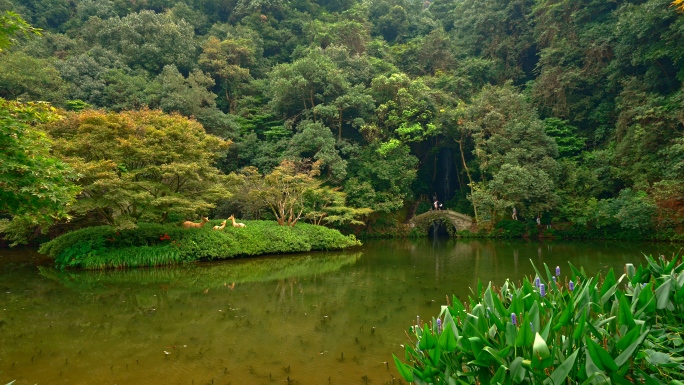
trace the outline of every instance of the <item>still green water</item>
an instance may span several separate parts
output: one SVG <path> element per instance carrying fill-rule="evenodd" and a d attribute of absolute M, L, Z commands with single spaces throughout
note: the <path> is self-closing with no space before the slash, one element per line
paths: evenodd
<path fill-rule="evenodd" d="M 417 316 L 427 320 L 437 315 L 447 295 L 455 294 L 465 299 L 479 279 L 500 285 L 507 278 L 518 280 L 533 273 L 530 258 L 538 265 L 561 266 L 563 276 L 569 271 L 567 260 L 591 273 L 616 268 L 620 274 L 625 263 L 642 263 L 642 253 L 672 255 L 679 247 L 659 244 L 498 242 L 474 240 L 424 240 L 370 241 L 353 251 L 248 259 L 170 268 L 126 270 L 102 272 L 58 271 L 50 268 L 50 261 L 29 250 L 0 250 L 0 385 L 16 379 L 15 385 L 32 384 L 400 384 L 390 354 L 404 355 L 400 345 L 407 342 L 405 331 Z"/>

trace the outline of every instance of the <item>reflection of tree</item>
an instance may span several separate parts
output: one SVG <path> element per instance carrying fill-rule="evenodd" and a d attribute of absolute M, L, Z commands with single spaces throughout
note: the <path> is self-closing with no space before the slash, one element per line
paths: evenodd
<path fill-rule="evenodd" d="M 279 281 L 284 282 L 289 279 L 296 281 L 297 277 L 306 277 L 331 272 L 358 261 L 362 253 L 339 253 L 315 255 L 262 258 L 225 262 L 203 266 L 139 269 L 111 271 L 62 271 L 50 268 L 41 267 L 40 272 L 44 277 L 55 280 L 67 287 L 80 291 L 99 292 L 113 290 L 119 285 L 129 286 L 134 285 L 166 288 L 173 287 L 201 289 L 224 287 L 233 283 Z"/>

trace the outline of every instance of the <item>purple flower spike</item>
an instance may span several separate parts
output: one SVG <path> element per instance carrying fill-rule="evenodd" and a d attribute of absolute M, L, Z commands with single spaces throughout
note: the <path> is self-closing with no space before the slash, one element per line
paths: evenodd
<path fill-rule="evenodd" d="M 436 321 L 437 323 L 437 332 L 440 333 L 441 333 L 441 325 L 442 327 L 441 319 L 438 318 Z"/>
<path fill-rule="evenodd" d="M 541 284 L 540 287 L 540 295 L 543 297 L 545 297 L 546 293 L 545 285 L 543 284 Z"/>
<path fill-rule="evenodd" d="M 557 281 L 557 280 L 555 276 L 553 276 L 552 279 L 554 283 L 555 285 Z"/>
<path fill-rule="evenodd" d="M 556 268 L 556 276 L 560 276 L 561 272 L 560 274 L 560 268 L 558 265 Z"/>
<path fill-rule="evenodd" d="M 570 280 L 569 285 L 569 289 L 570 291 L 574 291 L 575 286 L 572 280 L 571 282 Z"/>
<path fill-rule="evenodd" d="M 514 326 L 517 326 L 517 317 L 515 313 L 512 313 L 511 316 L 511 321 Z"/>
<path fill-rule="evenodd" d="M 541 278 L 537 277 L 535 279 L 535 286 L 538 287 L 540 286 L 540 279 Z"/>

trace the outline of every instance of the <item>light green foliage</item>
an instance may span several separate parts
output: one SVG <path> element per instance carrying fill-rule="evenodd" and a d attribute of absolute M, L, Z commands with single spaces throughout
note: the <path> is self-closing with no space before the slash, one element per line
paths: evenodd
<path fill-rule="evenodd" d="M 289 159 L 311 159 L 320 163 L 320 171 L 326 178 L 338 183 L 345 179 L 347 162 L 341 157 L 334 138 L 330 130 L 322 124 L 306 120 L 301 122 L 298 126 L 297 133 L 290 139 L 288 148 L 283 155 Z"/>
<path fill-rule="evenodd" d="M 61 268 L 72 267 L 91 269 L 99 269 L 144 266 L 171 265 L 200 260 L 224 259 L 245 256 L 301 252 L 316 250 L 338 250 L 361 244 L 352 236 L 345 236 L 333 229 L 301 223 L 294 227 L 278 226 L 273 222 L 259 221 L 246 221 L 246 228 L 235 228 L 228 226 L 222 231 L 215 231 L 210 228 L 220 222 L 216 220 L 199 229 L 186 229 L 173 225 L 142 223 L 135 229 L 118 229 L 108 226 L 99 226 L 75 231 L 59 237 L 41 246 L 40 252 L 54 257 L 56 266 Z"/>
<path fill-rule="evenodd" d="M 160 108 L 167 113 L 178 112 L 186 116 L 199 116 L 204 111 L 212 109 L 217 105 L 215 103 L 216 95 L 207 89 L 214 85 L 214 80 L 205 74 L 200 70 L 196 70 L 192 72 L 186 77 L 182 75 L 174 65 L 167 65 L 150 86 L 147 92 L 150 99 L 150 107 Z"/>
<path fill-rule="evenodd" d="M 560 158 L 577 156 L 582 151 L 586 141 L 584 138 L 577 136 L 577 128 L 568 124 L 568 122 L 555 118 L 548 118 L 544 120 L 544 128 L 547 135 L 551 137 L 556 141 L 558 148 L 558 154 Z"/>
<path fill-rule="evenodd" d="M 52 65 L 49 60 L 43 59 L 37 59 L 27 55 L 22 52 L 8 52 L 0 54 L 0 96 L 9 99 L 16 99 L 49 101 L 53 102 L 58 101 L 62 98 L 64 85 L 57 70 Z"/>
<path fill-rule="evenodd" d="M 195 60 L 195 50 L 194 31 L 191 25 L 183 20 L 174 20 L 170 14 L 159 14 L 149 11 L 144 11 L 137 13 L 132 13 L 122 18 L 116 17 L 103 20 L 96 18 L 89 19 L 84 28 L 96 31 L 95 35 L 85 37 L 107 49 L 111 50 L 120 54 L 131 68 L 140 68 L 155 73 L 160 73 L 165 66 L 172 65 L 184 70 L 192 68 L 192 64 Z"/>
<path fill-rule="evenodd" d="M 252 79 L 248 68 L 256 62 L 256 48 L 251 40 L 244 38 L 227 39 L 222 41 L 211 36 L 202 47 L 203 52 L 200 56 L 198 64 L 210 74 L 214 76 L 222 86 L 229 105 L 229 109 L 231 113 L 235 113 L 237 109 L 238 98 L 240 85 Z"/>
<path fill-rule="evenodd" d="M 32 27 L 16 13 L 8 11 L 6 11 L 0 15 L 0 52 L 7 48 L 15 42 L 16 35 L 21 34 L 27 36 L 30 34 L 35 34 L 40 35 L 40 29 Z"/>
<path fill-rule="evenodd" d="M 652 228 L 656 208 L 650 197 L 643 191 L 636 191 L 628 188 L 620 191 L 619 196 L 615 198 L 605 199 L 589 202 L 588 211 L 589 220 L 593 220 L 597 227 L 601 227 L 616 224 L 623 228 L 645 231 Z"/>
<path fill-rule="evenodd" d="M 316 20 L 306 26 L 306 30 L 307 34 L 312 41 L 319 46 L 324 49 L 332 45 L 341 45 L 347 48 L 350 54 L 363 54 L 366 50 L 366 46 L 370 39 L 370 35 L 368 30 L 368 26 L 361 22 L 354 20 L 344 20 L 334 23 L 326 23 Z"/>
<path fill-rule="evenodd" d="M 482 180 L 474 184 L 472 199 L 483 216 L 487 211 L 490 218 L 494 220 L 501 215 L 504 209 L 515 207 L 519 214 L 531 216 L 555 208 L 558 202 L 554 180 L 558 172 L 558 166 L 554 158 L 558 153 L 556 141 L 545 134 L 543 125 L 534 111 L 515 90 L 510 84 L 502 87 L 485 87 L 472 104 L 467 106 L 464 112 L 463 125 L 467 133 L 472 136 L 475 145 L 474 154 L 478 160 Z"/>
<path fill-rule="evenodd" d="M 215 160 L 230 143 L 207 134 L 197 122 L 175 115 L 166 115 L 159 111 L 144 110 L 139 112 L 111 113 L 88 111 L 67 115 L 66 119 L 44 126 L 55 141 L 54 152 L 69 162 L 82 175 L 79 184 L 83 190 L 79 200 L 68 211 L 74 215 L 86 217 L 95 223 L 105 223 L 123 228 L 134 227 L 137 222 L 162 222 L 176 221 L 207 212 L 218 199 L 230 197 L 223 185 L 225 178 L 214 166 Z"/>
<path fill-rule="evenodd" d="M 309 191 L 319 189 L 323 183 L 315 178 L 320 174 L 320 161 L 312 164 L 297 163 L 285 159 L 272 172 L 264 176 L 256 186 L 256 190 L 251 192 L 259 197 L 271 211 L 280 225 L 294 226 L 305 213 L 306 207 L 304 198 Z"/>
<path fill-rule="evenodd" d="M 404 199 L 409 196 L 411 183 L 415 180 L 418 161 L 415 156 L 411 155 L 408 146 L 400 144 L 393 148 L 387 148 L 381 152 L 381 147 L 369 146 L 361 150 L 349 167 L 351 176 L 344 185 L 350 204 L 355 207 L 368 207 L 375 211 L 384 212 L 390 212 L 402 208 Z"/>
<path fill-rule="evenodd" d="M 355 208 L 346 206 L 346 194 L 338 188 L 332 188 L 328 186 L 323 186 L 319 188 L 310 190 L 305 193 L 304 200 L 307 207 L 305 217 L 314 224 L 319 225 L 323 223 L 329 224 L 334 226 L 355 225 L 362 225 L 365 223 L 356 218 L 368 216 L 374 211 L 369 208 Z"/>
<path fill-rule="evenodd" d="M 56 220 L 68 218 L 69 206 L 73 203 L 79 188 L 74 184 L 78 176 L 74 170 L 51 153 L 52 142 L 44 132 L 36 128 L 37 124 L 53 121 L 60 118 L 55 109 L 48 104 L 11 102 L 0 99 L 0 156 L 0 214 L 7 216 L 12 220 L 0 222 L 0 227 L 14 243 L 26 242 L 27 232 L 38 226 L 47 226 Z"/>
<path fill-rule="evenodd" d="M 479 282 L 468 302 L 463 302 L 454 296 L 453 303 L 443 307 L 439 317 L 427 322 L 420 320 L 410 328 L 411 340 L 405 347 L 405 363 L 395 357 L 395 363 L 403 379 L 417 383 L 508 384 L 560 384 L 568 382 L 604 384 L 625 383 L 625 377 L 635 382 L 659 383 L 681 378 L 684 360 L 679 351 L 671 349 L 682 340 L 678 335 L 682 332 L 680 313 L 684 308 L 684 279 L 679 278 L 684 266 L 680 257 L 669 260 L 647 258 L 648 266 L 636 269 L 630 264 L 625 267 L 626 274 L 618 277 L 612 269 L 606 274 L 590 277 L 570 264 L 570 274 L 561 274 L 559 267 L 554 273 L 545 265 L 542 273 L 535 266 L 536 275 L 518 285 L 508 280 L 499 288 L 490 283 L 485 287 Z"/>
<path fill-rule="evenodd" d="M 313 120 L 316 121 L 317 117 L 315 107 L 320 104 L 329 103 L 344 93 L 349 86 L 343 74 L 332 61 L 319 50 L 315 49 L 310 51 L 306 57 L 296 60 L 291 64 L 282 64 L 275 67 L 269 74 L 272 84 L 270 89 L 271 103 L 272 108 L 286 117 L 290 118 L 304 111 L 312 111 Z"/>
<path fill-rule="evenodd" d="M 361 128 L 362 133 L 365 139 L 371 142 L 377 140 L 385 142 L 390 142 L 394 139 L 404 143 L 423 141 L 437 134 L 437 129 L 432 120 L 435 114 L 435 106 L 431 96 L 432 91 L 420 80 L 411 80 L 406 74 L 398 73 L 387 77 L 383 75 L 372 80 L 371 93 L 378 104 L 373 121 Z"/>
<path fill-rule="evenodd" d="M 69 83 L 69 88 L 67 94 L 70 99 L 80 99 L 96 106 L 109 106 L 113 109 L 122 109 L 117 104 L 122 100 L 128 100 L 128 106 L 140 108 L 143 104 L 138 97 L 138 103 L 130 90 L 131 86 L 122 87 L 120 77 L 132 77 L 129 67 L 125 65 L 122 57 L 115 53 L 99 47 L 94 47 L 86 52 L 68 57 L 63 61 L 57 61 L 55 64 L 65 82 Z M 114 89 L 122 94 L 114 96 Z"/>

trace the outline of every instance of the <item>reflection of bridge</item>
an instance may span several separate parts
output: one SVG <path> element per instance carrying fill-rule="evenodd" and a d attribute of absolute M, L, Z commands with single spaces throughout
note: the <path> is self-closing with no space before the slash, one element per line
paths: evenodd
<path fill-rule="evenodd" d="M 446 221 L 452 224 L 457 231 L 466 230 L 475 231 L 475 227 L 472 217 L 450 210 L 432 210 L 413 217 L 409 222 L 410 227 L 421 229 L 427 232 L 432 223 L 436 221 Z"/>

